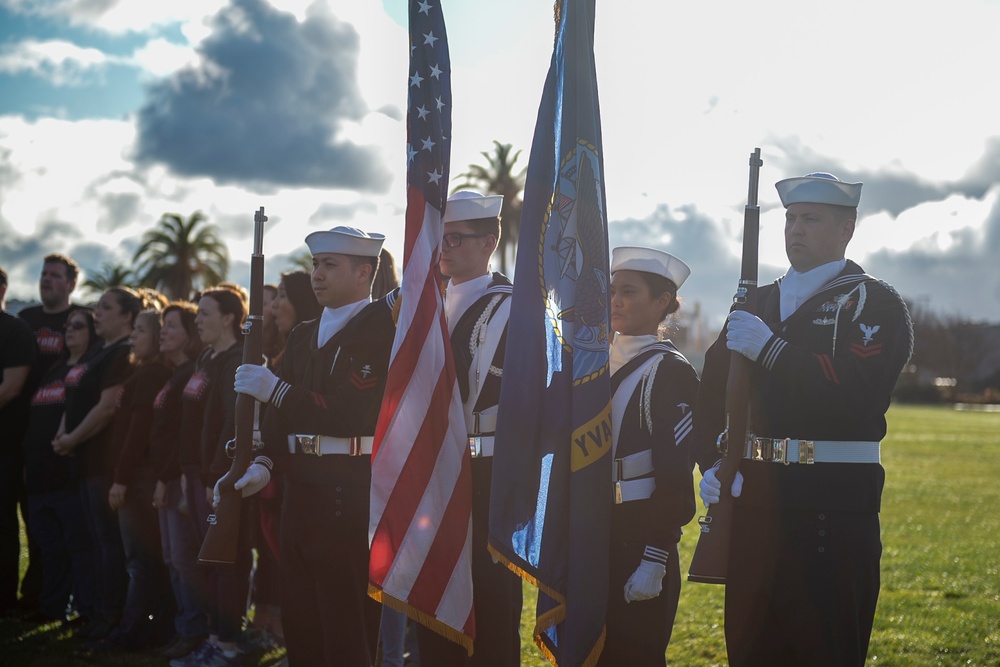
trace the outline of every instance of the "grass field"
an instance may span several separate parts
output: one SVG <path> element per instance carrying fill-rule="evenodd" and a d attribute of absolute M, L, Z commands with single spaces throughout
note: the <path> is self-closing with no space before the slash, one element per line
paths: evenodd
<path fill-rule="evenodd" d="M 882 516 L 883 545 L 882 586 L 868 661 L 872 666 L 920 667 L 926 665 L 1000 666 L 1000 413 L 965 412 L 944 408 L 897 406 L 889 412 L 889 435 L 883 445 L 883 463 L 887 471 Z M 723 595 L 722 587 L 685 583 L 667 660 L 675 667 L 704 667 L 726 664 L 722 623 Z M 0 623 L 0 663 L 38 667 L 73 665 L 164 665 L 164 661 L 137 655 L 91 656 L 58 624 L 39 628 L 4 619 Z M 526 586 L 522 630 L 522 664 L 533 667 L 548 664 L 530 641 L 534 612 L 534 590 Z M 686 572 L 697 536 L 697 525 L 689 526 L 681 543 L 682 572 Z M 270 665 L 279 657 L 273 654 L 253 660 L 250 665 Z"/>

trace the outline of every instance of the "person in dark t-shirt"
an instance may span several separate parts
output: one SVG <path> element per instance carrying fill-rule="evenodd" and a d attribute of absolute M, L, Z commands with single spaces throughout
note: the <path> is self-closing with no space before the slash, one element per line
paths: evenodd
<path fill-rule="evenodd" d="M 131 372 L 129 336 L 142 305 L 139 295 L 127 287 L 112 287 L 103 293 L 94 312 L 95 325 L 99 340 L 66 377 L 67 397 L 63 424 L 53 441 L 54 450 L 59 454 L 80 456 L 82 465 L 81 498 L 96 553 L 96 593 L 94 618 L 78 632 L 84 638 L 97 640 L 106 636 L 114 626 L 123 606 L 126 586 L 124 557 L 116 514 L 109 506 L 107 500 L 111 482 L 112 454 L 109 442 L 118 393 Z"/>
<path fill-rule="evenodd" d="M 7 287 L 7 274 L 0 267 L 0 613 L 13 612 L 17 607 L 20 544 L 17 506 L 23 495 L 22 461 L 19 445 L 25 429 L 28 397 L 23 391 L 30 369 L 36 358 L 36 350 L 30 329 L 27 324 L 2 309 Z"/>
<path fill-rule="evenodd" d="M 65 379 L 96 338 L 92 316 L 88 310 L 78 309 L 69 315 L 66 325 L 64 350 L 52 367 L 42 378 L 31 400 L 27 431 L 21 445 L 25 463 L 25 479 L 28 513 L 27 527 L 35 537 L 42 566 L 42 583 L 39 598 L 39 621 L 64 619 L 71 594 L 75 609 L 83 620 L 89 620 L 93 613 L 94 586 L 93 573 L 93 548 L 83 515 L 79 489 L 81 469 L 79 457 L 61 456 L 54 451 L 52 443 L 65 409 L 66 397 Z"/>

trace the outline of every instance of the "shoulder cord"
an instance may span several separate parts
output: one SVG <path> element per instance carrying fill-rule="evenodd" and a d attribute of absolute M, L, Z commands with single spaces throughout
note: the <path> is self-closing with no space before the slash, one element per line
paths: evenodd
<path fill-rule="evenodd" d="M 491 299 L 477 321 L 473 328 L 469 343 L 469 349 L 470 355 L 474 358 L 478 347 L 485 343 L 486 335 L 487 325 L 492 316 L 494 311 L 505 295 L 501 294 L 496 294 Z M 488 368 L 488 373 L 497 377 L 502 377 L 503 370 L 495 366 L 491 363 Z M 477 382 L 479 381 L 477 368 Z"/>
<path fill-rule="evenodd" d="M 643 375 L 642 381 L 640 398 L 641 402 L 640 417 L 640 429 L 645 421 L 645 423 L 648 433 L 652 435 L 653 426 L 652 422 L 651 401 L 651 395 L 658 367 L 663 358 L 662 353 L 646 370 Z"/>
<path fill-rule="evenodd" d="M 837 310 L 835 314 L 834 328 L 832 339 L 832 350 L 831 357 L 835 357 L 840 314 L 842 309 L 849 300 L 850 296 L 856 291 L 858 292 L 858 302 L 852 322 L 857 320 L 864 306 L 866 299 L 866 290 L 864 282 L 861 282 L 853 289 L 838 299 Z"/>

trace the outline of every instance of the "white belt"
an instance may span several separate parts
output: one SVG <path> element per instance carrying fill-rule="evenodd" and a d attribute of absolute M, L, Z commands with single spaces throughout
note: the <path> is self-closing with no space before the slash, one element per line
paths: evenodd
<path fill-rule="evenodd" d="M 288 436 L 288 443 L 290 454 L 300 453 L 319 456 L 326 455 L 348 455 L 355 456 L 372 454 L 373 446 L 373 436 L 359 436 L 348 438 L 334 437 L 321 435 L 301 434 L 293 434 Z"/>
<path fill-rule="evenodd" d="M 466 416 L 467 433 L 474 435 L 495 433 L 496 428 L 497 410 L 495 406 L 484 412 L 474 412 Z"/>
<path fill-rule="evenodd" d="M 655 478 L 650 477 L 631 480 L 619 481 L 614 484 L 614 497 L 616 505 L 636 500 L 648 499 L 656 488 Z"/>
<path fill-rule="evenodd" d="M 492 457 L 494 454 L 494 436 L 469 436 L 468 440 L 470 451 L 470 455 L 474 458 Z"/>
<path fill-rule="evenodd" d="M 787 465 L 793 463 L 809 464 L 818 463 L 880 463 L 880 441 L 831 441 L 761 438 L 750 438 L 743 458 L 748 460 L 779 463 Z"/>
<path fill-rule="evenodd" d="M 656 488 L 655 479 L 651 477 L 635 478 L 650 474 L 654 469 L 651 448 L 622 458 L 614 459 L 613 473 L 614 477 L 614 499 L 616 504 L 643 499 L 648 499 Z"/>
<path fill-rule="evenodd" d="M 615 481 L 629 480 L 649 474 L 654 470 L 652 454 L 652 450 L 648 449 L 622 458 L 618 458 L 614 459 L 614 467 L 613 472 Z"/>

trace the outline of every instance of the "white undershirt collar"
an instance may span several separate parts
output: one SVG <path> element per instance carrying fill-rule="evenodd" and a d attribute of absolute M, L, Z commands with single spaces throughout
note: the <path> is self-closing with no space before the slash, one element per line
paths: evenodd
<path fill-rule="evenodd" d="M 805 272 L 799 272 L 790 267 L 780 281 L 779 289 L 780 295 L 780 312 L 782 321 L 787 319 L 807 300 L 818 292 L 827 283 L 837 276 L 846 267 L 846 258 L 821 265 Z"/>
<path fill-rule="evenodd" d="M 371 296 L 348 305 L 335 308 L 325 308 L 321 314 L 317 337 L 317 346 L 321 347 L 346 326 L 349 321 L 365 307 L 371 303 Z"/>
<path fill-rule="evenodd" d="M 657 335 L 652 334 L 635 336 L 616 334 L 614 341 L 610 349 L 609 362 L 612 375 L 629 361 L 647 348 L 660 341 Z"/>
<path fill-rule="evenodd" d="M 446 289 L 444 304 L 444 310 L 449 329 L 450 335 L 462 314 L 485 293 L 492 281 L 492 275 L 488 273 L 482 276 L 457 284 L 449 280 Z"/>

